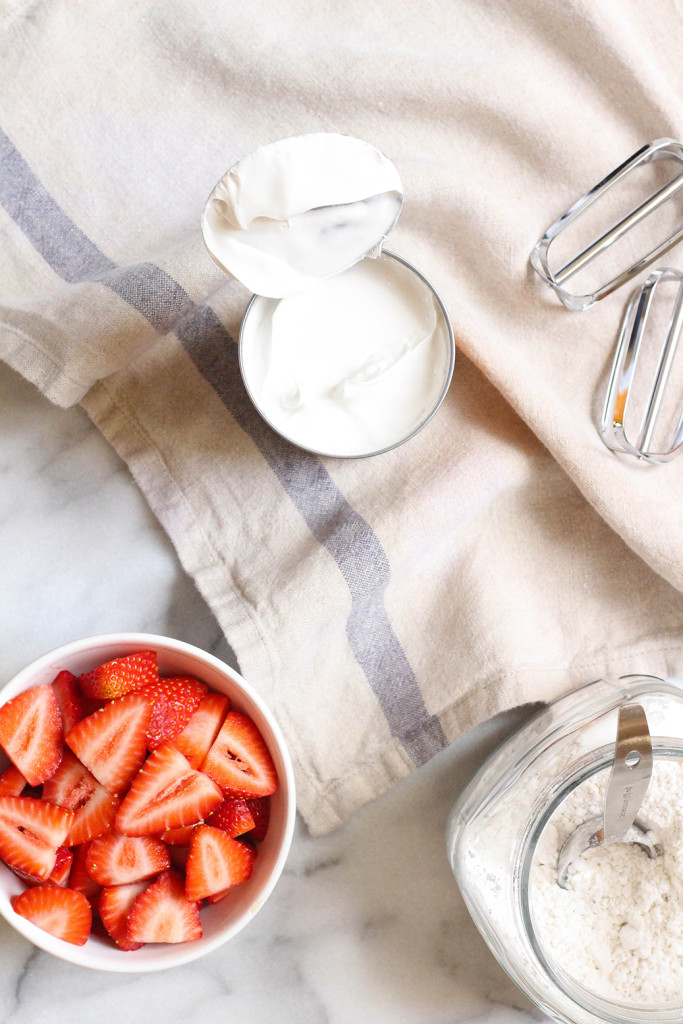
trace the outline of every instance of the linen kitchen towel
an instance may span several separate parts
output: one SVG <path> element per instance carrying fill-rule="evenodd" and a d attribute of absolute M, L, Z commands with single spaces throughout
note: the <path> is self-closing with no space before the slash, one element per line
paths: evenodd
<path fill-rule="evenodd" d="M 329 830 L 476 723 L 509 706 L 548 698 L 607 673 L 675 673 L 683 669 L 683 460 L 651 469 L 615 457 L 602 446 L 595 427 L 627 288 L 582 315 L 566 311 L 528 268 L 528 252 L 547 226 L 586 190 L 648 140 L 683 136 L 683 20 L 674 0 L 663 0 L 655 14 L 636 0 L 571 0 L 561 5 L 533 0 L 445 0 L 360 2 L 133 0 L 5 0 L 0 17 L 0 355 L 61 407 L 79 402 L 126 462 L 236 652 L 243 672 L 273 706 L 293 752 L 302 814 L 314 834 Z M 403 180 L 406 201 L 389 247 L 418 265 L 440 291 L 454 323 L 458 352 L 452 387 L 437 417 L 410 443 L 375 459 L 343 461 L 306 455 L 275 435 L 252 408 L 239 377 L 235 343 L 248 292 L 217 269 L 202 247 L 199 224 L 205 198 L 229 165 L 261 144 L 312 130 L 340 132 L 372 142 L 393 160 Z M 683 246 L 665 259 L 683 267 Z"/>

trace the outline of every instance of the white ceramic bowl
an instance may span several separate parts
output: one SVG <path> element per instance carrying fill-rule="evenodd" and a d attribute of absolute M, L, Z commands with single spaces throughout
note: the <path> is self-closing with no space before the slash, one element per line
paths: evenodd
<path fill-rule="evenodd" d="M 77 640 L 45 654 L 18 673 L 0 692 L 0 704 L 34 686 L 53 681 L 60 670 L 66 669 L 77 675 L 112 659 L 146 649 L 157 650 L 161 675 L 192 675 L 229 697 L 233 708 L 249 715 L 260 730 L 273 758 L 279 779 L 278 791 L 270 797 L 270 820 L 267 835 L 259 847 L 252 877 L 222 901 L 201 911 L 203 934 L 200 940 L 178 944 L 151 944 L 132 952 L 123 952 L 94 933 L 81 948 L 54 937 L 15 913 L 9 899 L 24 889 L 23 883 L 0 862 L 0 914 L 19 932 L 37 946 L 63 959 L 85 967 L 116 972 L 146 972 L 168 968 L 192 961 L 215 949 L 238 933 L 261 908 L 272 891 L 282 870 L 291 844 L 295 815 L 295 788 L 291 762 L 281 731 L 265 703 L 239 674 L 215 657 L 187 643 L 162 636 L 134 633 L 115 633 Z"/>

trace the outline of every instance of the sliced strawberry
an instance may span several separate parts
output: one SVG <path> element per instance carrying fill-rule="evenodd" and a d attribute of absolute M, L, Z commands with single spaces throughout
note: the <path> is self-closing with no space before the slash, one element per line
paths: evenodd
<path fill-rule="evenodd" d="M 12 899 L 12 905 L 15 912 L 32 922 L 43 930 L 63 940 L 76 945 L 84 945 L 90 933 L 92 922 L 92 914 L 89 902 L 82 894 L 70 889 L 49 885 L 28 889 Z"/>
<path fill-rule="evenodd" d="M 131 951 L 141 948 L 144 943 L 129 941 L 126 934 L 128 916 L 133 905 L 138 896 L 148 888 L 149 883 L 145 880 L 122 885 L 106 887 L 101 891 L 98 903 L 99 914 L 106 930 L 112 939 L 119 948 L 126 951 Z"/>
<path fill-rule="evenodd" d="M 73 859 L 73 853 L 65 846 L 60 846 L 57 850 L 57 854 L 54 867 L 48 879 L 49 883 L 60 886 L 67 886 Z"/>
<path fill-rule="evenodd" d="M 0 775 L 0 796 L 4 795 L 17 796 L 21 795 L 27 784 L 25 777 L 22 774 L 13 764 Z"/>
<path fill-rule="evenodd" d="M 174 943 L 194 940 L 201 937 L 202 930 L 199 912 L 199 904 L 186 899 L 182 875 L 173 870 L 168 870 L 160 875 L 135 901 L 128 916 L 126 933 L 128 941 L 144 943 Z"/>
<path fill-rule="evenodd" d="M 140 689 L 158 679 L 158 661 L 156 652 L 150 650 L 140 652 L 110 661 L 79 677 L 78 682 L 83 694 L 92 698 L 110 700 Z"/>
<path fill-rule="evenodd" d="M 125 837 L 115 832 L 111 832 L 95 840 L 90 845 L 86 860 L 86 868 L 91 877 L 103 886 L 121 885 L 151 878 L 170 867 L 170 853 L 165 843 L 151 836 Z"/>
<path fill-rule="evenodd" d="M 189 825 L 167 830 L 161 834 L 160 838 L 165 843 L 172 846 L 189 846 L 193 834 L 195 829 L 199 823 Z"/>
<path fill-rule="evenodd" d="M 17 869 L 13 869 L 14 873 L 28 885 L 32 886 L 45 884 L 49 884 L 61 886 L 66 886 L 68 882 L 70 870 L 73 859 L 73 854 L 67 847 L 62 846 L 57 849 L 55 865 L 47 880 L 38 877 Z"/>
<path fill-rule="evenodd" d="M 186 868 L 186 878 L 185 893 L 188 900 L 198 901 L 219 893 L 245 881 L 251 876 L 255 855 L 253 848 L 231 837 L 223 830 L 204 824 L 198 828 L 193 837 L 190 847 Z"/>
<path fill-rule="evenodd" d="M 73 819 L 72 811 L 27 797 L 0 796 L 0 856 L 12 870 L 25 872 L 43 881 L 48 879 L 55 866 L 58 848 L 64 844 Z"/>
<path fill-rule="evenodd" d="M 252 798 L 245 800 L 248 806 L 254 821 L 254 827 L 248 836 L 258 842 L 263 841 L 267 833 L 270 816 L 270 797 L 262 797 L 260 798 Z"/>
<path fill-rule="evenodd" d="M 226 798 L 210 815 L 207 820 L 207 824 L 224 831 L 229 835 L 233 837 L 241 835 L 254 829 L 255 823 L 248 804 L 244 798 Z"/>
<path fill-rule="evenodd" d="M 176 678 L 161 678 L 147 686 L 143 693 L 152 704 L 152 713 L 147 732 L 147 748 L 153 751 L 163 743 L 172 740 L 182 732 L 199 706 L 207 691 L 207 685 L 191 677 L 178 677 Z"/>
<path fill-rule="evenodd" d="M 99 781 L 113 794 L 120 794 L 126 789 L 143 762 L 146 752 L 145 739 L 152 708 L 143 695 L 134 693 L 120 699 L 111 701 L 101 709 L 79 722 L 66 736 L 66 743 Z"/>
<path fill-rule="evenodd" d="M 70 671 L 63 670 L 57 676 L 51 685 L 57 699 L 62 717 L 63 730 L 65 734 L 92 709 L 88 708 L 89 703 L 82 695 L 79 689 L 76 678 Z"/>
<path fill-rule="evenodd" d="M 67 839 L 68 845 L 75 846 L 101 835 L 113 828 L 115 815 L 120 802 L 119 798 L 111 795 L 95 778 L 69 749 L 65 748 L 63 758 L 56 772 L 43 786 L 43 800 L 73 811 L 74 815 Z"/>
<path fill-rule="evenodd" d="M 207 902 L 211 905 L 221 902 L 231 891 L 230 889 L 226 889 L 207 897 Z"/>
<path fill-rule="evenodd" d="M 170 744 L 166 743 L 150 754 L 147 760 L 135 778 L 117 813 L 116 826 L 120 834 L 136 836 L 162 833 L 167 830 L 201 821 L 222 799 L 222 794 L 218 786 L 203 774 L 191 768 L 186 758 Z"/>
<path fill-rule="evenodd" d="M 25 777 L 29 785 L 38 786 L 53 774 L 60 761 L 62 749 L 62 722 L 58 701 L 50 685 L 44 684 L 23 692 L 0 707 L 0 743 L 13 763 Z"/>
<path fill-rule="evenodd" d="M 227 796 L 240 796 L 253 797 L 270 795 L 276 790 L 278 782 L 274 763 L 266 745 L 256 725 L 246 714 L 230 711 L 202 767 L 202 771 L 215 781 Z"/>
<path fill-rule="evenodd" d="M 230 706 L 228 698 L 222 694 L 214 692 L 208 692 L 205 696 L 181 733 L 173 739 L 173 745 L 185 755 L 193 768 L 199 769 L 206 757 L 219 732 Z"/>
<path fill-rule="evenodd" d="M 74 856 L 71 869 L 70 882 L 70 888 L 80 892 L 88 898 L 97 897 L 101 890 L 101 886 L 93 879 L 87 870 L 86 863 L 87 853 L 90 846 L 90 842 L 86 842 L 79 845 L 74 848 Z"/>

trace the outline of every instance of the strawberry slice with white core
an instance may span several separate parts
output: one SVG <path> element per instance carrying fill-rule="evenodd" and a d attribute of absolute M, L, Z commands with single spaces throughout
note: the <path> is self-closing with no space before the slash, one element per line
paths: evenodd
<path fill-rule="evenodd" d="M 50 684 L 44 684 L 23 692 L 0 707 L 0 743 L 12 762 L 24 776 L 30 786 L 38 786 L 53 774 L 59 763 L 62 751 L 62 720 L 58 702 Z"/>
<path fill-rule="evenodd" d="M 98 902 L 98 908 L 101 920 L 112 939 L 119 948 L 125 951 L 133 951 L 142 947 L 143 942 L 132 942 L 127 939 L 127 919 L 133 905 L 138 896 L 148 888 L 149 882 L 145 880 L 122 885 L 106 887 L 101 891 Z"/>
<path fill-rule="evenodd" d="M 227 796 L 257 797 L 270 795 L 277 789 L 278 781 L 275 766 L 264 740 L 254 722 L 246 714 L 230 711 L 202 767 L 202 771 L 216 782 Z"/>
<path fill-rule="evenodd" d="M 60 846 L 57 850 L 55 865 L 47 880 L 42 879 L 26 872 L 14 869 L 14 873 L 26 883 L 31 886 L 42 885 L 46 880 L 48 884 L 60 886 L 66 886 L 69 881 L 69 875 L 73 860 L 73 854 L 69 849 L 64 846 Z"/>
<path fill-rule="evenodd" d="M 115 886 L 148 879 L 171 867 L 169 849 L 164 842 L 151 836 L 125 837 L 113 831 L 91 842 L 86 858 L 86 868 L 91 877 L 103 886 Z"/>
<path fill-rule="evenodd" d="M 77 723 L 66 736 L 66 743 L 106 789 L 116 795 L 123 793 L 143 763 L 146 752 L 146 735 L 152 708 L 142 694 L 131 694 L 120 699 L 111 701 L 98 711 Z"/>
<path fill-rule="evenodd" d="M 186 868 L 186 880 L 185 893 L 188 900 L 198 901 L 217 894 L 245 881 L 251 876 L 256 851 L 250 846 L 231 837 L 225 831 L 204 824 L 196 830 L 191 843 Z"/>
<path fill-rule="evenodd" d="M 182 875 L 172 869 L 163 873 L 135 900 L 128 916 L 126 932 L 128 941 L 144 943 L 175 943 L 194 940 L 202 936 L 202 928 L 199 913 L 199 903 L 186 900 Z"/>
<path fill-rule="evenodd" d="M 158 679 L 158 660 L 156 652 L 149 650 L 116 659 L 101 665 L 77 678 L 83 695 L 100 700 L 110 700 L 138 690 Z"/>
<path fill-rule="evenodd" d="M 0 798 L 0 856 L 11 869 L 25 872 L 43 881 L 48 879 L 55 866 L 58 848 L 64 844 L 73 819 L 73 812 L 30 797 L 19 797 L 5 796 Z"/>
<path fill-rule="evenodd" d="M 62 761 L 54 775 L 44 783 L 42 797 L 44 801 L 72 810 L 74 815 L 67 839 L 68 846 L 76 846 L 109 831 L 113 827 L 115 814 L 120 802 L 119 798 L 112 795 L 95 778 L 67 747 L 65 748 Z"/>
<path fill-rule="evenodd" d="M 150 754 L 147 760 L 135 778 L 117 813 L 116 828 L 123 835 L 135 836 L 157 834 L 203 820 L 223 799 L 221 789 L 204 774 L 192 769 L 185 757 L 170 744 L 166 743 Z"/>
<path fill-rule="evenodd" d="M 13 764 L 0 775 L 0 795 L 19 796 L 27 785 L 27 781 L 20 771 Z"/>
<path fill-rule="evenodd" d="M 150 751 L 155 749 L 163 743 L 173 739 L 182 732 L 199 706 L 207 691 L 207 685 L 191 677 L 178 677 L 176 678 L 161 678 L 145 687 L 144 695 L 152 703 L 152 713 L 147 732 L 147 746 Z"/>
<path fill-rule="evenodd" d="M 85 896 L 70 889 L 49 885 L 28 889 L 12 899 L 12 905 L 15 912 L 33 923 L 43 930 L 67 942 L 77 945 L 84 945 L 90 933 L 92 922 L 92 913 L 90 905 Z"/>
<path fill-rule="evenodd" d="M 217 736 L 230 707 L 229 699 L 224 695 L 214 692 L 208 692 L 205 696 L 181 733 L 173 739 L 174 746 L 186 756 L 192 767 L 196 769 L 200 768 Z"/>

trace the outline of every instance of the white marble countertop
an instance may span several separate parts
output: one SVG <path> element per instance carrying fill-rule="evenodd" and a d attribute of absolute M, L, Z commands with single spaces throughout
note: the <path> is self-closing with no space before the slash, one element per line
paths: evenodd
<path fill-rule="evenodd" d="M 146 975 L 114 975 L 81 969 L 41 952 L 0 921 L 2 1024 L 134 1024 L 139 1021 L 197 1024 L 214 1019 L 243 1024 L 262 1020 L 279 1024 L 496 1024 L 542 1020 L 498 966 L 470 920 L 446 860 L 444 833 L 448 812 L 457 794 L 489 751 L 523 717 L 517 713 L 476 730 L 327 837 L 312 840 L 299 822 L 288 864 L 270 901 L 244 931 L 222 948 L 188 966 Z M 52 407 L 29 385 L 0 363 L 0 550 L 2 554 L 0 682 L 46 650 L 81 636 L 120 630 L 146 631 L 179 637 L 236 664 L 218 627 L 122 463 L 79 409 L 65 411 Z"/>

